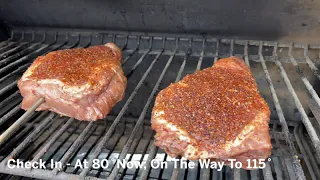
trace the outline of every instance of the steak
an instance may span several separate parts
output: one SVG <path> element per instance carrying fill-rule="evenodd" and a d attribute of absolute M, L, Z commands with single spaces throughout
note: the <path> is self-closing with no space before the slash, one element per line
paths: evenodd
<path fill-rule="evenodd" d="M 244 168 L 248 168 L 247 159 L 266 159 L 271 153 L 272 147 L 269 132 L 269 127 L 270 111 L 266 102 L 259 94 L 257 85 L 249 69 L 243 61 L 236 57 L 229 57 L 218 61 L 211 67 L 194 73 L 185 77 L 179 82 L 170 85 L 159 93 L 156 99 L 152 114 L 152 128 L 156 131 L 155 140 L 155 144 L 166 151 L 172 157 L 181 156 L 189 160 L 208 159 L 218 161 L 222 161 L 228 164 L 228 159 L 235 159 L 241 162 Z"/>
<path fill-rule="evenodd" d="M 18 82 L 18 86 L 23 97 L 22 108 L 26 110 L 32 107 L 33 104 L 39 100 L 42 96 L 46 101 L 36 109 L 37 111 L 44 110 L 49 110 L 66 116 L 73 117 L 79 120 L 96 120 L 104 118 L 110 112 L 112 107 L 123 98 L 127 82 L 121 67 L 122 56 L 121 51 L 114 43 L 108 43 L 107 44 L 94 46 L 87 48 L 78 48 L 54 51 L 49 53 L 44 56 L 39 56 L 27 70 Z"/>

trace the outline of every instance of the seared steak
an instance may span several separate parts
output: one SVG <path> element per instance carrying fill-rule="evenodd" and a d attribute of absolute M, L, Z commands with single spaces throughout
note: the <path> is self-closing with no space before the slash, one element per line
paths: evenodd
<path fill-rule="evenodd" d="M 156 132 L 155 136 L 156 140 L 155 144 L 166 151 L 171 157 L 182 156 L 190 160 L 205 159 L 211 159 L 219 161 L 225 161 L 232 158 L 243 163 L 243 167 L 247 168 L 247 159 L 264 159 L 270 155 L 272 147 L 269 132 L 269 128 L 268 124 L 270 116 L 270 111 L 266 102 L 259 94 L 257 85 L 249 69 L 243 61 L 235 56 L 217 61 L 214 66 L 194 73 L 183 78 L 180 82 L 172 84 L 168 87 L 160 92 L 156 99 L 152 114 L 152 127 Z"/>
<path fill-rule="evenodd" d="M 40 106 L 36 111 L 45 110 L 50 110 L 66 116 L 73 117 L 80 120 L 95 120 L 104 118 L 110 111 L 113 106 L 123 98 L 127 82 L 127 80 L 123 73 L 121 66 L 122 56 L 121 51 L 113 42 L 108 44 L 95 46 L 87 48 L 79 48 L 55 51 L 43 56 L 38 57 L 30 67 L 26 71 L 18 82 L 18 86 L 23 97 L 22 108 L 27 110 L 41 97 L 45 98 L 45 103 Z"/>

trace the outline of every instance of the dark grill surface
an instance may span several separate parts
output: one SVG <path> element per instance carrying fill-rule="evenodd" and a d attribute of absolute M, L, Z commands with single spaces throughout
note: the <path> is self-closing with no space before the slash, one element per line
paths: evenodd
<path fill-rule="evenodd" d="M 320 179 L 319 162 L 320 147 L 319 132 L 320 116 L 319 111 L 320 100 L 318 96 L 320 75 L 319 70 L 319 45 L 308 45 L 287 43 L 267 42 L 221 39 L 205 39 L 198 37 L 191 37 L 181 38 L 169 36 L 149 36 L 136 34 L 97 32 L 65 32 L 41 31 L 15 30 L 12 34 L 10 39 L 0 43 L 0 133 L 4 132 L 12 124 L 25 112 L 19 108 L 22 99 L 17 87 L 17 80 L 37 56 L 41 55 L 54 50 L 78 47 L 85 47 L 114 41 L 123 51 L 123 69 L 128 79 L 128 85 L 124 99 L 114 107 L 111 113 L 103 120 L 95 122 L 82 122 L 47 111 L 34 113 L 25 119 L 25 121 L 7 141 L 0 145 L 0 175 L 0 179 L 25 179 L 29 178 L 44 179 L 76 179 L 80 178 L 91 179 L 234 179 Z M 221 172 L 214 169 L 201 169 L 196 162 L 196 168 L 173 169 L 173 163 L 163 150 L 159 149 L 153 145 L 153 140 L 154 133 L 150 126 L 151 111 L 156 94 L 171 83 L 178 81 L 187 74 L 213 65 L 217 59 L 233 55 L 244 59 L 255 77 L 262 95 L 267 101 L 272 112 L 270 124 L 270 131 L 273 146 L 271 160 L 264 169 L 249 171 L 224 167 Z M 62 168 L 52 169 L 47 162 L 46 169 L 11 169 L 6 165 L 9 158 L 18 159 L 24 161 L 59 161 L 63 164 Z M 118 168 L 113 164 L 116 159 L 141 162 L 146 164 L 145 168 L 130 168 L 126 169 Z M 109 168 L 92 169 L 92 159 L 109 159 Z M 168 168 L 151 169 L 150 164 L 152 158 L 168 162 Z M 74 168 L 77 160 L 88 161 L 88 168 Z"/>

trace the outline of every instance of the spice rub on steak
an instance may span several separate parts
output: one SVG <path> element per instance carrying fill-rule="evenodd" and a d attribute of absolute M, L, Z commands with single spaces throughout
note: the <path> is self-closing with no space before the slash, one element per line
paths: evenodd
<path fill-rule="evenodd" d="M 170 85 L 159 93 L 156 99 L 152 114 L 152 128 L 156 131 L 155 140 L 155 144 L 166 151 L 172 157 L 182 156 L 190 160 L 205 159 L 209 159 L 219 161 L 226 161 L 231 158 L 241 162 L 244 168 L 249 168 L 247 164 L 247 159 L 265 159 L 270 155 L 272 147 L 269 132 L 269 125 L 270 111 L 266 102 L 260 95 L 258 91 L 257 85 L 249 69 L 243 61 L 235 56 L 217 61 L 213 66 L 186 76 L 179 82 Z"/>
<path fill-rule="evenodd" d="M 36 109 L 37 111 L 44 110 L 50 110 L 66 116 L 73 117 L 79 120 L 96 120 L 104 118 L 110 111 L 113 106 L 123 98 L 127 82 L 121 67 L 122 55 L 121 51 L 114 43 L 106 43 L 108 44 L 94 46 L 87 48 L 78 48 L 54 51 L 49 53 L 44 56 L 39 56 L 27 70 L 18 82 L 18 86 L 23 97 L 22 108 L 26 110 L 31 108 L 42 96 L 46 101 Z"/>

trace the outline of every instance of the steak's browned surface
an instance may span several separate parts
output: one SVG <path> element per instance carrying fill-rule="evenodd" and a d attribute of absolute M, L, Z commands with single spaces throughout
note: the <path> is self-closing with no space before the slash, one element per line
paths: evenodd
<path fill-rule="evenodd" d="M 265 158 L 270 155 L 271 147 L 268 124 L 270 116 L 270 112 L 266 103 L 259 93 L 254 79 L 249 69 L 241 59 L 234 57 L 219 60 L 213 67 L 202 70 L 190 75 L 188 75 L 179 82 L 171 85 L 160 92 L 156 99 L 152 115 L 152 126 L 156 133 L 156 145 L 164 149 L 170 156 L 183 156 L 189 159 L 214 159 L 224 161 L 229 158 L 236 158 L 245 164 L 246 159 L 254 159 Z"/>
<path fill-rule="evenodd" d="M 95 120 L 104 118 L 115 104 L 123 98 L 126 86 L 127 80 L 123 73 L 121 66 L 122 57 L 120 49 L 114 43 L 109 43 L 105 45 L 94 46 L 89 48 L 79 48 L 55 51 L 43 56 L 38 57 L 23 75 L 18 84 L 21 93 L 24 98 L 22 104 L 22 109 L 28 109 L 41 97 L 45 98 L 45 103 L 40 106 L 37 110 L 49 110 L 81 120 Z"/>

